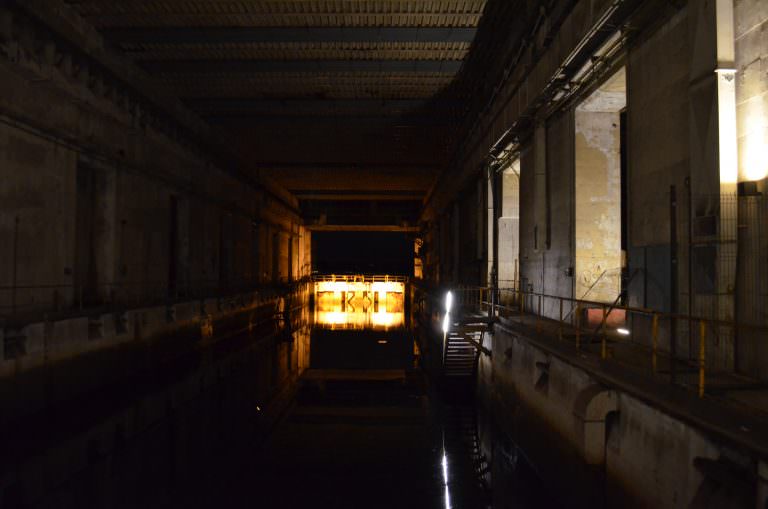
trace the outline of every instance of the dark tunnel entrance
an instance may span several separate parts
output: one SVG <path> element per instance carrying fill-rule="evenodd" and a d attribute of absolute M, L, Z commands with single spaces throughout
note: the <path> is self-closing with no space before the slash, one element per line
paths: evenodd
<path fill-rule="evenodd" d="M 413 276 L 414 259 L 413 252 L 414 236 L 409 234 L 396 232 L 313 232 L 312 243 L 313 272 L 323 274 L 383 274 Z"/>

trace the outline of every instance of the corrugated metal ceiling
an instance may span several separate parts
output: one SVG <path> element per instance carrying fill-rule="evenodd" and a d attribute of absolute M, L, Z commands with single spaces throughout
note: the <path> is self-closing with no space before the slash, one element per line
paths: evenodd
<path fill-rule="evenodd" d="M 178 92 L 181 97 L 208 98 L 337 98 L 424 99 L 436 94 L 448 85 L 467 56 L 475 30 L 486 5 L 486 0 L 257 0 L 244 1 L 215 0 L 66 0 L 69 4 L 127 55 Z"/>
<path fill-rule="evenodd" d="M 485 0 L 305 0 L 201 1 L 179 0 L 170 1 L 142 0 L 121 1 L 111 0 L 74 0 L 69 3 L 98 28 L 132 26 L 136 27 L 157 26 L 441 26 L 460 27 L 477 26 L 485 5 Z"/>

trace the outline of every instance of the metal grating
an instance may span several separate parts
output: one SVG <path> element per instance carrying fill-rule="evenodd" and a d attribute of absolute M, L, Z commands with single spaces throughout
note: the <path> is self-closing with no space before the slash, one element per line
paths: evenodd
<path fill-rule="evenodd" d="M 129 2 L 120 2 L 112 0 L 70 0 L 70 4 L 91 23 L 98 28 L 131 26 L 136 27 L 163 26 L 270 26 L 427 26 L 466 27 L 477 26 L 487 0 L 341 0 L 199 1 L 179 0 L 175 1 L 133 0 Z"/>
<path fill-rule="evenodd" d="M 163 79 L 169 86 L 173 86 L 176 93 L 182 97 L 240 97 L 244 98 L 257 97 L 314 97 L 347 99 L 356 97 L 375 98 L 428 98 L 452 82 L 451 75 L 410 73 L 406 74 L 346 73 L 320 74 L 307 73 L 242 76 L 235 81 L 226 76 L 206 76 L 190 80 L 178 81 L 170 77 Z"/>
<path fill-rule="evenodd" d="M 217 59 L 291 60 L 305 59 L 312 60 L 326 59 L 331 60 L 464 60 L 469 49 L 469 43 L 373 43 L 369 42 L 347 43 L 276 43 L 214 44 L 184 44 L 174 45 L 146 43 L 142 44 L 125 44 L 121 46 L 129 57 L 138 60 Z"/>

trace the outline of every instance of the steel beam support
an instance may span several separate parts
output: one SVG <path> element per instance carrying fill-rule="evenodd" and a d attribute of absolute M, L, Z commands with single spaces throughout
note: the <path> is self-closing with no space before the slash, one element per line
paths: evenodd
<path fill-rule="evenodd" d="M 168 27 L 164 28 L 122 28 L 110 29 L 103 34 L 117 44 L 209 44 L 275 43 L 336 42 L 381 42 L 470 43 L 474 39 L 477 28 L 471 27 L 459 27 L 453 28 L 437 27 L 208 27 Z"/>
<path fill-rule="evenodd" d="M 205 60 L 149 60 L 141 62 L 141 66 L 150 74 L 248 74 L 271 73 L 333 73 L 356 72 L 456 74 L 464 63 L 460 60 L 284 60 Z"/>

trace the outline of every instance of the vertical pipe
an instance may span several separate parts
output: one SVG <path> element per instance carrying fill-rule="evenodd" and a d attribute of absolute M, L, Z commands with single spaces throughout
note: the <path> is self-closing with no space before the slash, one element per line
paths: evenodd
<path fill-rule="evenodd" d="M 700 398 L 704 396 L 705 390 L 705 378 L 706 356 L 706 322 L 701 319 L 699 326 L 699 379 L 698 394 Z"/>
<path fill-rule="evenodd" d="M 559 297 L 559 325 L 558 336 L 560 341 L 562 341 L 563 337 L 563 299 Z"/>
<path fill-rule="evenodd" d="M 652 356 L 652 364 L 653 372 L 656 373 L 657 371 L 657 360 L 658 338 L 658 314 L 654 313 L 652 323 L 652 339 L 653 343 Z"/>
<path fill-rule="evenodd" d="M 11 313 L 15 315 L 16 307 L 17 276 L 18 274 L 18 234 L 20 218 L 16 214 L 14 224 L 13 247 L 12 289 L 11 298 Z"/>
<path fill-rule="evenodd" d="M 676 188 L 674 185 L 670 187 L 670 292 L 671 312 L 673 316 L 670 322 L 670 380 L 674 385 L 676 378 L 676 361 L 677 339 L 677 324 L 675 316 L 678 311 L 678 264 L 677 241 L 677 205 Z"/>

